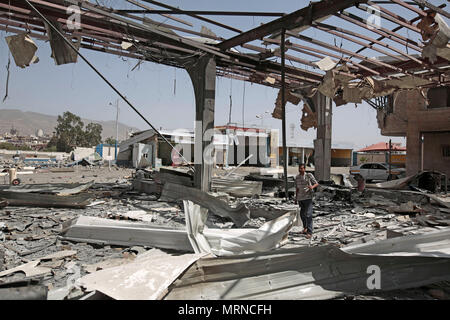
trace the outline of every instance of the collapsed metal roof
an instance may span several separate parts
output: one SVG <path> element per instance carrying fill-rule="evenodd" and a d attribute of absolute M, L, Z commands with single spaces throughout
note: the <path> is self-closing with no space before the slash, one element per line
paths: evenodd
<path fill-rule="evenodd" d="M 443 2 L 439 7 L 424 1 L 403 1 L 325 0 L 314 2 L 291 13 L 269 12 L 246 12 L 184 11 L 156 1 L 144 0 L 126 0 L 103 6 L 88 1 L 66 0 L 29 0 L 45 17 L 82 48 L 183 68 L 188 60 L 206 54 L 215 55 L 218 76 L 230 77 L 274 87 L 281 87 L 280 32 L 282 28 L 286 29 L 285 58 L 294 64 L 285 66 L 287 88 L 293 89 L 311 86 L 340 97 L 352 102 L 353 88 L 367 87 L 384 94 L 391 88 L 408 88 L 408 81 L 419 87 L 435 86 L 449 83 L 448 74 L 449 61 L 448 30 L 445 18 L 450 18 Z M 25 1 L 0 0 L 0 29 L 15 33 L 27 32 L 30 37 L 42 40 L 60 40 L 36 14 Z M 281 16 L 269 22 L 247 31 L 205 17 L 205 15 L 227 17 L 232 15 L 249 16 Z M 67 23 L 73 11 L 67 9 L 73 4 L 81 7 L 81 29 L 70 30 Z M 200 32 L 192 30 L 193 23 L 199 21 L 234 36 L 230 37 L 217 35 L 203 25 Z M 335 44 L 318 40 L 323 38 L 319 35 L 335 37 Z M 318 36 L 310 37 L 305 35 L 306 29 L 314 29 Z M 162 14 L 169 22 L 161 22 L 151 19 Z M 343 39 L 355 46 L 355 50 L 342 46 Z M 122 9 L 123 5 L 132 3 L 136 10 Z M 57 59 L 57 64 L 69 61 L 71 56 Z M 383 57 L 375 58 L 369 56 L 369 51 Z M 401 34 L 402 29 L 408 31 L 408 37 Z M 167 10 L 155 10 L 151 4 Z M 54 57 L 56 45 L 51 41 Z M 336 39 L 342 42 L 340 46 L 336 43 Z M 362 95 L 363 99 L 372 96 Z"/>

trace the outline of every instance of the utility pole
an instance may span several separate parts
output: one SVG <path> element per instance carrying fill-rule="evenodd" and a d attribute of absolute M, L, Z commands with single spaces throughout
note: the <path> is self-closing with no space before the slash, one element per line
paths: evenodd
<path fill-rule="evenodd" d="M 117 162 L 117 153 L 118 135 L 118 124 L 119 106 L 119 99 L 117 99 L 116 102 L 116 131 L 115 148 L 115 159 Z M 112 106 L 112 103 L 110 103 L 108 104 Z"/>

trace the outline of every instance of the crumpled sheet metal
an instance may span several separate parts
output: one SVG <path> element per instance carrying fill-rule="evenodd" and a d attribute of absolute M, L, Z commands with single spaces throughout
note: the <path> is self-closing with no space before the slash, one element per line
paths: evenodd
<path fill-rule="evenodd" d="M 87 190 L 94 184 L 94 180 L 83 184 L 78 183 L 72 184 L 32 184 L 26 185 L 12 186 L 0 187 L 0 190 L 5 191 L 27 193 L 38 193 L 53 194 L 61 196 L 73 195 Z"/>
<path fill-rule="evenodd" d="M 86 291 L 98 291 L 114 299 L 121 300 L 158 300 L 163 298 L 167 293 L 167 288 L 189 267 L 206 254 L 195 254 L 171 255 L 156 249 L 151 250 L 137 256 L 133 262 L 123 265 L 95 272 L 78 279 L 76 283 L 88 289 Z"/>
<path fill-rule="evenodd" d="M 272 113 L 272 117 L 278 119 L 282 119 L 282 99 L 281 94 L 282 96 L 282 90 L 280 89 L 277 96 L 275 104 L 275 107 Z M 285 90 L 285 97 L 286 103 L 289 102 L 295 105 L 299 104 L 301 100 L 298 96 L 291 94 L 290 90 L 287 87 Z"/>
<path fill-rule="evenodd" d="M 349 254 L 333 246 L 318 246 L 289 249 L 282 249 L 258 254 L 216 258 L 203 258 L 199 260 L 186 271 L 179 280 L 175 281 L 169 288 L 169 292 L 165 299 L 178 300 L 190 299 L 199 300 L 218 299 L 222 300 L 237 299 L 251 300 L 256 299 L 329 299 L 349 294 L 358 294 L 418 287 L 436 282 L 449 280 L 450 259 L 445 258 L 381 256 Z M 381 274 L 381 289 L 369 289 L 367 285 L 368 277 L 373 273 L 368 273 L 368 268 L 374 265 L 379 266 Z"/>
<path fill-rule="evenodd" d="M 205 224 L 207 217 L 207 210 L 189 201 L 184 201 L 185 212 L 187 229 L 190 242 L 196 253 L 204 252 L 213 254 L 217 256 L 263 252 L 278 248 L 283 245 L 287 239 L 288 233 L 294 224 L 296 216 L 296 212 L 290 212 L 265 223 L 259 229 L 223 229 L 207 228 Z"/>
<path fill-rule="evenodd" d="M 370 241 L 366 243 L 347 246 L 341 249 L 348 253 L 366 255 L 389 256 L 412 256 L 431 257 L 450 258 L 450 228 L 445 228 L 447 229 L 416 235 L 410 235 L 379 241 Z"/>
<path fill-rule="evenodd" d="M 45 28 L 49 37 L 50 44 L 52 52 L 51 56 L 54 60 L 56 65 L 60 65 L 72 63 L 76 63 L 78 57 L 77 52 L 72 49 L 57 32 L 52 28 L 44 21 Z M 63 34 L 65 33 L 60 23 L 56 21 L 52 21 L 53 26 L 54 26 Z M 81 36 L 79 36 L 76 42 L 72 42 L 73 46 L 79 51 L 81 40 Z"/>
<path fill-rule="evenodd" d="M 27 67 L 31 64 L 39 62 L 39 58 L 34 55 L 37 50 L 37 46 L 35 43 L 27 34 L 23 33 L 24 34 L 19 34 L 11 36 L 5 37 L 7 44 L 17 66 L 23 68 Z"/>
<path fill-rule="evenodd" d="M 422 56 L 424 58 L 428 58 L 431 63 L 435 63 L 438 55 L 445 59 L 449 60 L 450 52 L 450 48 L 448 42 L 450 39 L 450 28 L 440 14 L 435 14 L 434 18 L 433 13 L 421 19 L 417 26 L 421 31 L 422 36 L 423 40 L 429 42 L 423 47 Z"/>
<path fill-rule="evenodd" d="M 36 207 L 59 208 L 85 208 L 89 203 L 92 195 L 86 193 L 64 196 L 55 195 L 51 194 L 42 194 L 30 193 L 18 192 L 4 191 L 0 190 L 0 198 L 3 198 L 7 200 L 9 206 L 27 206 Z"/>
<path fill-rule="evenodd" d="M 78 242 L 83 242 L 100 244 L 132 246 L 136 245 L 145 246 L 189 252 L 211 252 L 217 255 L 230 255 L 271 250 L 282 245 L 295 219 L 295 212 L 288 213 L 264 224 L 258 229 L 243 228 L 237 229 L 226 229 L 206 228 L 204 224 L 207 216 L 207 212 L 191 202 L 186 208 L 186 219 L 187 229 L 177 229 L 153 225 L 148 223 L 121 221 L 94 217 L 81 216 L 64 224 L 60 235 L 62 239 Z"/>
<path fill-rule="evenodd" d="M 198 189 L 171 183 L 165 183 L 162 192 L 160 199 L 162 201 L 168 201 L 189 200 L 203 207 L 208 209 L 210 213 L 223 217 L 230 218 L 238 228 L 242 226 L 250 219 L 250 212 L 248 208 L 247 209 L 243 203 L 234 208 L 231 207 L 223 201 L 212 196 Z"/>
<path fill-rule="evenodd" d="M 226 178 L 228 179 L 220 178 L 213 178 L 211 182 L 211 189 L 220 192 L 224 192 L 229 194 L 235 197 L 251 197 L 254 195 L 261 195 L 262 191 L 262 182 L 256 181 L 245 181 Z"/>

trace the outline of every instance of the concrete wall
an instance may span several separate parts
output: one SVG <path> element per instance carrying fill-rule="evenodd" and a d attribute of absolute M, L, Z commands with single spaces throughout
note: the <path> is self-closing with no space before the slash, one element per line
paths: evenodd
<path fill-rule="evenodd" d="M 450 106 L 439 108 L 428 108 L 424 95 L 426 96 L 427 92 L 423 92 L 424 96 L 419 90 L 404 90 L 395 93 L 393 97 L 394 101 L 393 112 L 389 113 L 382 111 L 378 111 L 377 118 L 379 127 L 382 135 L 389 135 L 406 136 L 407 140 L 406 146 L 407 150 L 406 168 L 408 176 L 417 173 L 421 168 L 421 144 L 420 140 L 422 134 L 440 133 L 450 132 Z M 442 151 L 436 146 L 429 146 L 428 152 L 425 152 L 424 156 L 439 159 L 442 155 Z M 438 171 L 448 172 L 448 162 L 438 160 L 436 163 L 433 159 L 432 166 Z M 440 136 L 436 136 L 439 140 L 435 143 L 441 143 Z M 432 139 L 433 135 L 430 135 L 428 140 Z M 432 160 L 428 160 L 429 165 Z"/>
<path fill-rule="evenodd" d="M 446 133 L 424 133 L 424 170 L 433 170 L 440 171 L 446 174 L 450 179 L 450 157 L 444 157 L 442 147 L 450 145 L 450 132 Z"/>

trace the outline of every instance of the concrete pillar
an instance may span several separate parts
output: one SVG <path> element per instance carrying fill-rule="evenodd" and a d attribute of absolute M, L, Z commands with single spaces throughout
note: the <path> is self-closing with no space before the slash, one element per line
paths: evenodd
<path fill-rule="evenodd" d="M 8 170 L 9 176 L 9 182 L 11 185 L 16 178 L 17 180 L 17 177 L 16 168 L 11 168 Z"/>
<path fill-rule="evenodd" d="M 408 128 L 406 145 L 407 149 L 406 166 L 406 175 L 413 175 L 419 172 L 421 168 L 421 150 L 420 133 L 418 129 L 412 126 Z"/>
<path fill-rule="evenodd" d="M 216 64 L 214 59 L 210 56 L 202 56 L 204 57 L 192 59 L 185 67 L 191 79 L 194 88 L 196 104 L 196 116 L 194 156 L 194 166 L 195 170 L 194 179 L 194 186 L 204 191 L 210 191 L 210 185 L 213 165 L 213 161 L 209 164 L 205 162 L 204 153 L 212 148 L 213 134 L 205 135 L 206 131 L 214 129 L 215 88 L 216 74 Z"/>
<path fill-rule="evenodd" d="M 321 93 L 317 92 L 313 99 L 316 108 L 318 125 L 317 126 L 317 137 L 314 141 L 314 147 L 315 151 L 314 155 L 315 165 L 315 175 L 316 179 L 325 181 L 330 180 L 331 162 L 331 140 L 332 118 L 332 100 Z"/>

